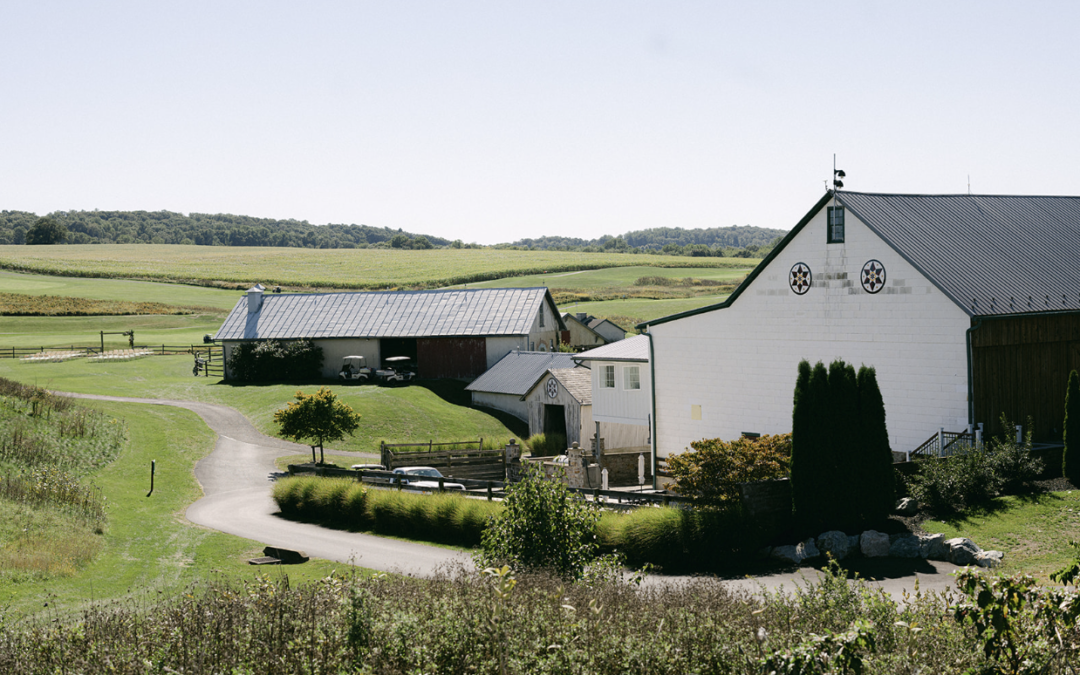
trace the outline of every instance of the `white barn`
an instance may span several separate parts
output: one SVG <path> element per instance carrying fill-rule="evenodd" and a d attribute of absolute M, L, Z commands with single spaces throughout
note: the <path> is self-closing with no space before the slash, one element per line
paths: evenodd
<path fill-rule="evenodd" d="M 1067 372 L 1080 366 L 1080 198 L 953 195 L 895 195 L 829 191 L 724 303 L 642 323 L 649 337 L 655 392 L 653 418 L 655 458 L 683 452 L 693 441 L 704 438 L 734 439 L 744 433 L 779 433 L 791 431 L 792 397 L 799 360 L 831 362 L 834 358 L 875 367 L 886 408 L 891 449 L 910 452 L 940 429 L 964 430 L 972 423 L 985 423 L 989 431 L 1003 411 L 1018 423 L 1032 415 L 1036 440 L 1059 438 Z"/>
<path fill-rule="evenodd" d="M 550 369 L 574 368 L 576 364 L 571 354 L 560 352 L 531 352 L 515 350 L 506 355 L 489 370 L 469 384 L 465 389 L 470 392 L 472 404 L 506 412 L 524 421 L 529 421 L 529 409 L 524 397 L 543 375 Z"/>
<path fill-rule="evenodd" d="M 266 294 L 260 285 L 249 290 L 228 315 L 215 337 L 225 348 L 227 378 L 231 351 L 239 343 L 273 339 L 286 341 L 311 338 L 324 351 L 323 377 L 334 378 L 341 367 L 343 356 L 363 355 L 369 365 L 379 366 L 386 357 L 411 356 L 420 378 L 476 378 L 513 350 L 556 350 L 565 325 L 547 288 L 480 289 L 352 293 Z"/>

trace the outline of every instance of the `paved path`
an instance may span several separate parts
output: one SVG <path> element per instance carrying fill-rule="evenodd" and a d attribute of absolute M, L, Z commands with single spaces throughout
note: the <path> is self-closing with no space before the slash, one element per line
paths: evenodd
<path fill-rule="evenodd" d="M 269 545 L 303 551 L 311 556 L 386 571 L 431 577 L 440 567 L 461 563 L 471 567 L 470 556 L 457 551 L 400 540 L 324 528 L 314 525 L 290 521 L 275 515 L 277 508 L 270 496 L 270 487 L 277 471 L 274 460 L 280 456 L 310 452 L 310 446 L 296 444 L 262 434 L 239 412 L 226 406 L 198 402 L 75 394 L 64 394 L 78 398 L 172 406 L 188 409 L 199 415 L 218 436 L 214 451 L 196 464 L 195 475 L 206 495 L 187 509 L 186 516 L 193 523 Z M 859 560 L 852 567 L 861 577 L 883 588 L 898 601 L 918 583 L 921 590 L 942 590 L 955 587 L 950 573 L 957 568 L 949 563 L 927 561 Z M 761 589 L 791 588 L 819 578 L 820 574 L 811 567 L 792 572 L 726 580 L 730 586 L 753 592 Z M 645 579 L 647 585 L 685 583 L 690 577 L 666 577 L 654 575 Z"/>
<path fill-rule="evenodd" d="M 469 555 L 453 550 L 359 533 L 345 532 L 287 520 L 275 515 L 277 508 L 269 493 L 276 469 L 274 460 L 278 457 L 311 451 L 309 447 L 262 435 L 239 411 L 221 405 L 183 401 L 68 394 L 80 398 L 181 407 L 197 413 L 218 436 L 214 450 L 196 464 L 195 475 L 206 495 L 187 508 L 186 516 L 193 523 L 277 547 L 303 551 L 310 556 L 382 570 L 422 576 L 432 576 L 439 567 L 459 562 L 471 565 Z"/>

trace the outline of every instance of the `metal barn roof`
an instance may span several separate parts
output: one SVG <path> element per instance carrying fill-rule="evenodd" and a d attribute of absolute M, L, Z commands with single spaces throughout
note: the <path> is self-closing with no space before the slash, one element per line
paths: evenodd
<path fill-rule="evenodd" d="M 465 390 L 490 393 L 507 394 L 524 396 L 540 377 L 550 369 L 571 368 L 575 367 L 574 354 L 558 352 L 524 352 L 512 351 L 505 356 L 490 369 L 467 386 Z"/>
<path fill-rule="evenodd" d="M 578 367 L 576 368 L 554 368 L 549 371 L 575 399 L 583 405 L 592 405 L 592 387 L 591 372 L 588 368 Z"/>
<path fill-rule="evenodd" d="M 649 362 L 649 350 L 648 337 L 643 334 L 605 345 L 574 355 L 577 361 L 622 361 Z"/>
<path fill-rule="evenodd" d="M 953 195 L 908 195 L 828 191 L 724 302 L 644 322 L 638 328 L 664 323 L 730 306 L 769 264 L 833 198 L 872 230 L 971 316 L 1015 315 L 1039 312 L 1080 311 L 1080 197 L 1058 196 Z"/>
<path fill-rule="evenodd" d="M 880 236 L 970 315 L 1014 314 L 1080 309 L 1080 197 L 956 195 L 903 195 L 836 192 L 838 201 Z"/>
<path fill-rule="evenodd" d="M 219 340 L 235 340 L 355 337 L 360 338 L 449 337 L 516 335 L 527 335 L 544 300 L 554 307 L 546 288 L 516 288 L 355 293 L 290 294 L 255 294 L 261 297 L 261 303 L 250 294 L 239 300 L 215 336 Z M 555 311 L 551 320 L 561 327 L 561 319 Z M 249 298 L 258 310 L 248 313 Z"/>

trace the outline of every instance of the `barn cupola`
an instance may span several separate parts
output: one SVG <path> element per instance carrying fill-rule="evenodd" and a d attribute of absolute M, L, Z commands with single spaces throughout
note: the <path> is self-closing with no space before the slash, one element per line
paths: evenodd
<path fill-rule="evenodd" d="M 258 313 L 261 309 L 263 300 L 264 288 L 261 284 L 257 284 L 246 292 L 248 314 Z"/>

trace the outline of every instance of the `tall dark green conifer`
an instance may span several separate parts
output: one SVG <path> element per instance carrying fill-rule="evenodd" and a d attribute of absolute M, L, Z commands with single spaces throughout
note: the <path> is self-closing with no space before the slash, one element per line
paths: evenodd
<path fill-rule="evenodd" d="M 871 520 L 888 516 L 894 506 L 895 497 L 892 455 L 888 437 L 883 399 L 877 382 L 875 369 L 864 365 L 859 370 L 857 379 L 859 402 L 860 437 L 863 473 L 860 479 L 860 502 L 862 519 Z"/>
<path fill-rule="evenodd" d="M 813 508 L 816 460 L 812 443 L 813 433 L 812 427 L 813 423 L 812 402 L 809 390 L 811 375 L 811 366 L 807 360 L 802 360 L 798 366 L 798 375 L 794 391 L 792 429 L 792 450 L 790 474 L 793 513 L 797 523 L 803 523 Z"/>
<path fill-rule="evenodd" d="M 1075 486 L 1080 487 L 1080 376 L 1077 371 L 1073 370 L 1070 375 L 1068 382 L 1065 403 L 1065 417 L 1063 427 L 1064 431 L 1063 474 Z"/>

